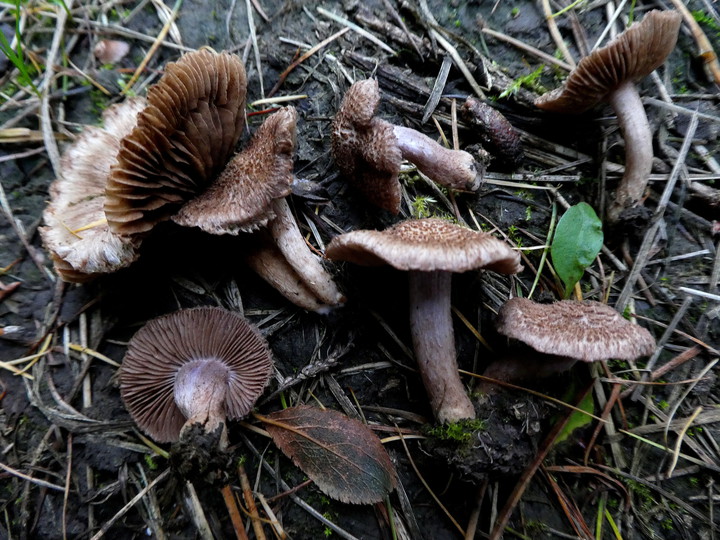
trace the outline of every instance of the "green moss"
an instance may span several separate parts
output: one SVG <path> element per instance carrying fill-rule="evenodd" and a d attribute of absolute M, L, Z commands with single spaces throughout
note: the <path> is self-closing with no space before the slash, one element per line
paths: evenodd
<path fill-rule="evenodd" d="M 546 89 L 539 83 L 539 79 L 544 69 L 544 65 L 541 65 L 534 71 L 529 74 L 517 78 L 498 96 L 502 98 L 513 95 L 522 87 L 535 91 L 542 94 L 546 92 Z"/>
<path fill-rule="evenodd" d="M 150 454 L 145 454 L 144 457 L 145 462 L 149 470 L 155 471 L 158 467 L 157 463 L 155 461 L 155 456 L 154 456 Z"/>
<path fill-rule="evenodd" d="M 459 444 L 463 444 L 468 442 L 472 439 L 475 432 L 484 430 L 487 426 L 483 420 L 475 419 L 470 419 L 431 427 L 427 431 L 428 435 L 442 441 L 455 442 Z"/>

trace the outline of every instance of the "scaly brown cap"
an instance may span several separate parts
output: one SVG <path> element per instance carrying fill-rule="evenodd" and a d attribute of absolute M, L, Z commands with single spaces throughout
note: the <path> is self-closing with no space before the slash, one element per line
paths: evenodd
<path fill-rule="evenodd" d="M 120 370 L 121 395 L 128 411 L 141 429 L 157 441 L 168 442 L 177 440 L 186 419 L 175 400 L 176 391 L 174 384 L 182 367 L 189 366 L 195 373 L 202 371 L 200 363 L 207 362 L 215 379 L 220 365 L 227 370 L 225 413 L 230 419 L 243 417 L 249 412 L 269 380 L 272 367 L 271 353 L 267 343 L 255 327 L 239 315 L 219 308 L 202 307 L 182 310 L 150 321 L 131 339 Z M 197 394 L 185 388 L 180 395 L 187 396 Z M 192 379 L 185 369 L 182 378 L 184 382 Z"/>
<path fill-rule="evenodd" d="M 234 157 L 207 190 L 184 205 L 172 219 L 182 226 L 196 226 L 211 234 L 235 234 L 252 231 L 266 224 L 274 215 L 271 209 L 271 202 L 275 199 L 289 195 L 293 178 L 293 161 L 296 137 L 297 113 L 293 107 L 285 107 L 267 118 L 257 131 L 249 145 Z"/>
<path fill-rule="evenodd" d="M 136 124 L 138 115 L 146 105 L 144 98 L 133 98 L 107 108 L 103 114 L 104 128 L 88 126 L 66 150 L 61 160 L 61 176 L 50 185 L 50 202 L 43 215 L 45 226 L 40 228 L 41 237 L 46 248 L 51 254 L 56 271 L 65 282 L 85 282 L 99 274 L 112 272 L 129 265 L 137 258 L 138 239 L 125 238 L 113 233 L 105 220 L 104 206 L 106 186 L 111 167 L 115 161 L 122 139 L 132 131 Z"/>
<path fill-rule="evenodd" d="M 332 151 L 334 159 L 343 176 L 347 178 L 371 203 L 396 214 L 400 211 L 401 189 L 398 179 L 402 158 L 391 124 L 375 117 L 380 100 L 378 84 L 373 78 L 354 83 L 346 93 L 340 108 L 332 124 Z"/>
<path fill-rule="evenodd" d="M 568 357 L 588 362 L 612 359 L 630 360 L 652 354 L 655 348 L 655 340 L 647 330 L 626 320 L 615 310 L 607 305 L 592 301 L 581 302 L 566 300 L 556 302 L 552 304 L 539 304 L 524 298 L 512 298 L 499 310 L 496 325 L 498 332 L 506 336 L 523 342 L 539 352 Z"/>
<path fill-rule="evenodd" d="M 519 253 L 506 244 L 487 233 L 476 231 L 436 218 L 403 221 L 384 231 L 364 230 L 352 231 L 334 238 L 326 248 L 326 256 L 331 259 L 347 261 L 363 265 L 377 265 L 388 264 L 401 270 L 466 272 L 473 269 L 484 268 L 500 273 L 513 274 L 522 270 Z"/>
<path fill-rule="evenodd" d="M 603 48 L 598 49 L 582 59 L 571 73 L 563 86 L 540 97 L 534 102 L 536 106 L 547 111 L 566 113 L 582 113 L 605 99 L 609 93 L 626 81 L 638 82 L 662 64 L 675 46 L 683 17 L 677 12 L 654 10 L 647 13 L 641 22 L 634 24 Z"/>
<path fill-rule="evenodd" d="M 204 191 L 226 164 L 243 129 L 246 88 L 246 73 L 240 58 L 235 55 L 201 50 L 183 55 L 177 62 L 168 64 L 160 81 L 148 91 L 148 107 L 139 115 L 137 127 L 122 142 L 116 163 L 112 168 L 106 192 L 105 212 L 111 228 L 116 234 L 133 235 L 147 232 L 157 223 L 175 214 L 180 206 Z"/>

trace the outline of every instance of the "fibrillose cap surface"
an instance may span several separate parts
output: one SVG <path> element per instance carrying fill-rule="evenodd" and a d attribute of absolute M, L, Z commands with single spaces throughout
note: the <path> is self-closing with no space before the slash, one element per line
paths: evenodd
<path fill-rule="evenodd" d="M 347 91 L 332 126 L 332 151 L 334 159 L 343 176 L 347 178 L 371 203 L 394 213 L 399 213 L 401 193 L 398 177 L 402 161 L 402 156 L 391 124 L 375 116 L 380 100 L 377 80 L 369 79 L 356 82 Z"/>
<path fill-rule="evenodd" d="M 112 169 L 106 192 L 105 211 L 110 228 L 117 234 L 134 235 L 148 232 L 157 222 L 167 219 L 176 212 L 182 204 L 202 192 L 225 166 L 242 132 L 244 121 L 246 90 L 246 74 L 241 59 L 235 55 L 201 50 L 183 55 L 178 61 L 167 65 L 163 77 L 148 91 L 148 107 L 139 115 L 137 127 L 122 141 L 117 160 Z"/>
<path fill-rule="evenodd" d="M 626 320 L 615 310 L 607 305 L 592 301 L 581 302 L 565 300 L 549 304 L 539 304 L 524 298 L 512 298 L 499 310 L 496 325 L 498 332 L 508 337 L 518 340 L 543 353 L 564 356 L 588 362 L 612 359 L 630 360 L 652 354 L 655 348 L 655 340 L 647 330 Z"/>
<path fill-rule="evenodd" d="M 682 18 L 679 12 L 654 10 L 647 13 L 640 23 L 635 23 L 606 46 L 597 50 L 580 60 L 577 66 L 568 77 L 564 85 L 538 98 L 535 102 L 536 106 L 547 111 L 566 113 L 582 113 L 605 99 L 609 93 L 626 81 L 637 82 L 660 66 L 675 47 Z"/>
<path fill-rule="evenodd" d="M 179 438 L 181 428 L 186 420 L 174 400 L 174 382 L 179 369 L 187 363 L 204 359 L 220 361 L 227 366 L 229 374 L 227 384 L 225 411 L 229 419 L 244 417 L 249 412 L 267 384 L 272 370 L 272 359 L 268 344 L 255 327 L 239 315 L 220 308 L 204 307 L 182 310 L 150 321 L 131 339 L 120 370 L 121 395 L 128 411 L 141 429 L 159 442 L 172 442 Z"/>
<path fill-rule="evenodd" d="M 104 207 L 105 191 L 111 167 L 115 161 L 121 142 L 135 127 L 138 115 L 147 104 L 143 98 L 135 97 L 109 107 L 103 112 L 103 127 L 88 126 L 64 152 L 61 161 L 61 174 L 50 186 L 50 201 L 43 214 L 45 225 L 39 229 L 43 243 L 51 255 L 56 271 L 65 282 L 84 282 L 105 273 L 111 273 L 129 265 L 138 257 L 139 239 L 122 237 L 113 233 L 105 221 Z"/>
<path fill-rule="evenodd" d="M 272 200 L 290 195 L 293 178 L 293 161 L 296 138 L 297 113 L 293 107 L 284 107 L 267 118 L 255 133 L 249 145 L 229 162 L 220 175 L 204 193 L 186 203 L 172 219 L 182 226 L 196 226 L 212 234 L 235 234 L 252 231 L 266 224 L 274 215 L 271 209 Z"/>
<path fill-rule="evenodd" d="M 378 265 L 387 264 L 401 270 L 463 272 L 483 268 L 506 274 L 514 274 L 521 270 L 520 255 L 504 242 L 487 233 L 476 231 L 435 218 L 404 221 L 384 231 L 362 230 L 350 232 L 334 238 L 327 247 L 326 256 L 331 259 L 347 261 L 363 265 Z"/>

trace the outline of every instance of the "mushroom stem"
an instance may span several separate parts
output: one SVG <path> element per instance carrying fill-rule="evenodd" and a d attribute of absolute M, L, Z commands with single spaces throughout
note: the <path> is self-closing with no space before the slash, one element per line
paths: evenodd
<path fill-rule="evenodd" d="M 330 306 L 336 306 L 344 302 L 344 297 L 337 288 L 331 277 L 322 265 L 318 257 L 313 254 L 308 247 L 291 212 L 285 197 L 273 200 L 272 209 L 277 216 L 268 223 L 268 227 L 275 242 L 287 261 L 302 279 L 307 286 L 318 298 L 321 302 Z"/>
<path fill-rule="evenodd" d="M 476 190 L 479 186 L 481 178 L 472 155 L 462 150 L 451 150 L 444 147 L 425 135 L 413 129 L 393 125 L 393 131 L 403 158 L 416 165 L 419 170 L 434 181 L 451 188 L 458 189 Z"/>
<path fill-rule="evenodd" d="M 625 172 L 617 189 L 615 199 L 608 210 L 608 217 L 611 222 L 616 222 L 623 211 L 634 206 L 642 198 L 652 167 L 653 152 L 652 143 L 652 135 L 644 108 L 636 87 L 632 82 L 624 82 L 610 94 L 609 100 L 616 113 L 619 125 L 625 141 Z"/>
<path fill-rule="evenodd" d="M 323 314 L 327 314 L 333 308 L 321 301 L 298 274 L 279 250 L 277 246 L 270 242 L 268 237 L 268 242 L 258 242 L 245 257 L 246 263 L 263 279 L 290 301 L 301 308 Z M 254 235 L 265 235 L 264 231 L 259 231 Z"/>
<path fill-rule="evenodd" d="M 420 372 L 435 415 L 439 422 L 456 422 L 460 420 L 475 418 L 475 409 L 466 392 L 459 375 L 456 359 L 454 336 L 451 314 L 451 273 L 444 271 L 409 271 L 410 325 L 413 345 Z"/>
<path fill-rule="evenodd" d="M 225 403 L 228 381 L 230 374 L 226 365 L 218 360 L 210 359 L 200 359 L 184 364 L 178 371 L 175 379 L 174 398 L 178 407 L 187 420 L 181 431 L 181 437 L 184 430 L 197 423 L 201 424 L 205 432 L 210 433 L 222 425 L 221 443 L 226 440 L 225 425 Z"/>

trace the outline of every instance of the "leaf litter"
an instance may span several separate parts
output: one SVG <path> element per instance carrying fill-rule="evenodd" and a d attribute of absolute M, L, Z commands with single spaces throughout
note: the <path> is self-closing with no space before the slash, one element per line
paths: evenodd
<path fill-rule="evenodd" d="M 301 113 L 296 170 L 310 188 L 294 198 L 294 210 L 308 239 L 320 251 L 338 231 L 391 225 L 391 217 L 371 210 L 339 181 L 328 155 L 328 126 L 345 90 L 353 80 L 375 75 L 380 83 L 386 115 L 417 128 L 446 54 L 453 61 L 427 133 L 468 145 L 474 136 L 452 112 L 468 94 L 508 97 L 492 102 L 518 130 L 526 156 L 518 170 L 489 167 L 480 195 L 443 193 L 409 170 L 403 185 L 405 203 L 426 199 L 428 211 L 495 232 L 522 250 L 527 273 L 518 279 L 462 276 L 452 303 L 465 320 L 456 328 L 460 367 L 479 374 L 489 362 L 481 338 L 497 351 L 504 345 L 490 330 L 493 311 L 518 291 L 545 300 L 562 296 L 549 264 L 538 265 L 549 240 L 551 209 L 587 202 L 600 213 L 622 170 L 622 147 L 613 120 L 599 113 L 582 119 L 546 118 L 530 106 L 539 89 L 528 77 L 546 62 L 538 82 L 549 89 L 602 33 L 611 36 L 650 6 L 644 1 L 618 10 L 616 23 L 600 4 L 564 3 L 569 9 L 551 18 L 568 50 L 559 61 L 542 12 L 532 2 L 454 5 L 443 2 L 308 3 L 294 6 L 272 1 L 237 3 L 209 14 L 186 0 L 181 6 L 149 7 L 74 2 L 0 6 L 0 22 L 14 29 L 18 7 L 25 72 L 10 65 L 0 77 L 0 133 L 13 136 L 0 138 L 0 275 L 11 290 L 0 301 L 2 480 L 0 536 L 58 538 L 84 535 L 129 537 L 150 529 L 157 537 L 237 534 L 219 489 L 181 497 L 160 449 L 135 431 L 120 402 L 114 374 L 130 335 L 149 318 L 183 307 L 224 303 L 244 310 L 272 341 L 278 374 L 261 408 L 262 414 L 315 401 L 415 437 L 429 414 L 409 351 L 404 303 L 380 301 L 406 284 L 386 271 L 334 270 L 352 304 L 324 319 L 295 310 L 245 270 L 227 263 L 237 244 L 190 233 L 179 241 L 172 231 L 161 241 L 149 242 L 142 267 L 85 287 L 63 286 L 48 269 L 36 232 L 59 157 L 57 144 L 77 134 L 77 124 L 94 124 L 103 109 L 126 93 L 141 93 L 181 51 L 208 45 L 240 52 L 248 66 L 252 96 L 264 99 L 260 80 L 278 84 L 278 94 L 308 95 L 295 103 Z M 621 536 L 626 537 L 717 534 L 718 388 L 713 368 L 720 349 L 720 260 L 716 89 L 697 66 L 682 64 L 681 54 L 696 55 L 696 44 L 683 35 L 669 63 L 643 84 L 644 101 L 656 129 L 655 162 L 645 206 L 653 211 L 649 225 L 606 235 L 604 247 L 579 281 L 582 298 L 606 301 L 653 331 L 659 347 L 647 363 L 608 363 L 594 380 L 593 389 L 599 417 L 552 453 L 545 453 L 553 428 L 549 413 L 526 414 L 540 406 L 520 389 L 509 390 L 504 405 L 482 411 L 490 436 L 499 437 L 491 422 L 516 417 L 522 433 L 537 433 L 527 449 L 535 458 L 511 495 L 507 478 L 490 474 L 477 490 L 442 461 L 427 455 L 424 440 L 407 436 L 407 453 L 392 441 L 385 444 L 398 467 L 398 488 L 376 514 L 322 501 L 285 459 L 275 455 L 258 428 L 237 430 L 232 449 L 244 458 L 250 482 L 241 492 L 256 496 L 265 532 L 317 539 L 326 529 L 342 537 L 389 537 L 406 526 L 417 537 L 456 537 L 456 528 L 433 500 L 439 500 L 467 535 L 502 532 L 504 522 L 521 534 Z M 711 72 L 720 16 L 706 1 L 690 0 L 688 7 L 697 13 L 692 31 Z M 90 51 L 100 39 L 125 39 L 132 51 L 114 67 L 97 66 Z M 562 380 L 533 386 L 540 394 L 561 395 Z M 241 488 L 241 474 L 228 470 L 232 495 Z M 535 502 L 547 489 L 553 496 L 551 508 Z M 374 42 L 341 21 L 352 23 L 376 38 Z M 512 438 L 496 441 L 500 448 L 520 445 Z M 393 57 L 376 44 L 378 40 L 399 53 Z M 486 438 L 476 444 L 496 453 Z M 326 373 L 339 383 L 330 390 Z M 339 17 L 330 21 L 317 8 Z M 411 469 L 417 465 L 425 487 Z"/>

